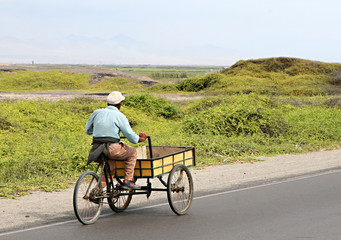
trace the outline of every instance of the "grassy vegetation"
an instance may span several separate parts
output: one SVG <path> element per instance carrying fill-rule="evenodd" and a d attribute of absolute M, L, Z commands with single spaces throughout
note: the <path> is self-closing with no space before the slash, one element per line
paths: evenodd
<path fill-rule="evenodd" d="M 32 71 L 22 71 L 18 71 L 10 72 L 0 72 L 0 87 L 1 91 L 29 91 L 34 92 L 45 91 L 68 90 L 77 90 L 86 88 L 89 84 L 90 76 L 86 74 L 75 74 L 66 72 L 54 71 L 46 71 L 42 72 Z"/>
<path fill-rule="evenodd" d="M 341 64 L 330 64 L 291 58 L 271 58 L 269 59 L 264 59 L 244 61 L 239 61 L 234 65 L 220 73 L 216 73 L 204 76 L 185 79 L 175 87 L 179 90 L 193 92 L 200 92 L 206 95 L 209 94 L 214 95 L 219 94 L 230 95 L 238 93 L 254 93 L 272 96 L 302 96 L 337 95 L 341 94 Z"/>
<path fill-rule="evenodd" d="M 121 91 L 127 94 L 136 93 L 140 88 L 140 92 L 143 92 L 143 86 L 138 82 L 134 81 L 134 80 L 121 77 L 116 77 L 114 78 L 109 78 L 92 85 L 89 85 L 86 90 L 90 92 L 106 92 L 117 91 Z M 85 90 L 86 89 L 82 90 L 85 91 Z"/>
<path fill-rule="evenodd" d="M 212 66 L 203 67 L 189 66 L 176 66 L 172 67 L 160 66 L 159 67 L 155 66 L 126 66 L 124 67 L 120 66 L 114 69 L 124 72 L 133 73 L 142 76 L 146 76 L 151 78 L 155 80 L 166 82 L 176 82 L 184 79 L 190 77 L 201 76 L 214 71 L 220 70 L 220 67 Z"/>
<path fill-rule="evenodd" d="M 53 90 L 106 91 L 119 90 L 132 94 L 126 97 L 122 111 L 127 116 L 136 132 L 143 131 L 148 132 L 152 137 L 153 144 L 168 146 L 197 146 L 198 167 L 219 164 L 224 164 L 236 161 L 245 161 L 256 160 L 258 156 L 264 156 L 288 153 L 300 153 L 323 149 L 341 148 L 341 125 L 340 64 L 328 64 L 295 59 L 275 59 L 241 61 L 223 72 L 187 78 L 176 84 L 159 84 L 152 87 L 144 87 L 133 81 L 122 78 L 110 79 L 89 86 L 89 75 L 71 74 L 52 71 L 38 73 L 32 72 L 1 73 L 0 80 L 1 92 L 17 87 L 18 91 Z M 106 106 L 105 102 L 81 98 L 70 101 L 49 102 L 41 101 L 0 101 L 0 189 L 0 197 L 8 197 L 38 189 L 47 191 L 65 188 L 75 181 L 81 172 L 94 166 L 86 166 L 86 161 L 92 138 L 86 135 L 84 127 L 87 119 L 93 110 Z M 176 103 L 147 94 L 160 91 L 169 92 L 180 92 L 201 93 L 203 99 Z M 54 79 L 43 81 L 48 75 L 61 80 Z M 27 83 L 27 79 L 38 79 L 35 83 Z M 34 88 L 40 79 L 43 83 L 40 87 Z"/>

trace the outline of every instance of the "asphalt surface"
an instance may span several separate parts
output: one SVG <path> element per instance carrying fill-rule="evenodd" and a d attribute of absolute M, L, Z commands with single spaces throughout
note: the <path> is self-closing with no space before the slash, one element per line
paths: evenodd
<path fill-rule="evenodd" d="M 46 239 L 127 239 L 131 240 L 178 239 L 232 239 L 255 240 L 260 239 L 265 240 L 310 239 L 332 240 L 341 239 L 341 170 L 335 170 L 320 174 L 272 183 L 196 197 L 187 216 L 177 216 L 172 212 L 167 204 L 161 204 L 144 208 L 133 208 L 123 213 L 117 214 L 112 213 L 104 215 L 93 225 L 83 226 L 77 221 L 70 221 L 28 229 L 0 234 L 0 239 L 23 239 L 27 240 Z"/>

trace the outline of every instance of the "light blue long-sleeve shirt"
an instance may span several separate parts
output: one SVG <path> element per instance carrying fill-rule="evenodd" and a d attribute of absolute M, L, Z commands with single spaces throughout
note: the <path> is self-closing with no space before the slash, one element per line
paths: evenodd
<path fill-rule="evenodd" d="M 115 138 L 120 139 L 120 132 L 124 133 L 123 134 L 130 142 L 135 144 L 138 143 L 139 137 L 132 129 L 126 116 L 122 113 L 114 106 L 109 106 L 102 109 L 95 110 L 87 121 L 86 126 L 86 133 L 95 137 L 111 137 Z"/>

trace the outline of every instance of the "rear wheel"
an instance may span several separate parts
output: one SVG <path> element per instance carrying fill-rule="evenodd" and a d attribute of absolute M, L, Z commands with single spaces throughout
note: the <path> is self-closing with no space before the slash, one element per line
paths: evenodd
<path fill-rule="evenodd" d="M 117 213 L 122 212 L 128 207 L 131 201 L 132 197 L 132 195 L 120 195 L 123 194 L 130 193 L 133 191 L 131 190 L 121 190 L 118 181 L 115 181 L 117 179 L 113 179 L 114 181 L 114 189 L 111 189 L 111 187 L 110 185 L 110 189 L 106 190 L 111 194 L 112 197 L 108 197 L 107 199 L 110 207 L 113 211 Z"/>
<path fill-rule="evenodd" d="M 167 195 L 169 204 L 174 213 L 181 215 L 186 214 L 186 213 L 190 206 L 193 198 L 193 180 L 189 170 L 186 166 L 182 165 L 175 165 L 168 177 L 167 188 Z"/>
<path fill-rule="evenodd" d="M 79 178 L 75 186 L 73 197 L 73 205 L 75 214 L 77 218 L 81 223 L 85 225 L 94 223 L 98 218 L 101 212 L 103 203 L 101 195 L 102 191 L 101 185 L 99 190 L 98 187 L 98 182 L 99 178 L 97 174 L 91 171 L 87 171 L 82 174 Z"/>

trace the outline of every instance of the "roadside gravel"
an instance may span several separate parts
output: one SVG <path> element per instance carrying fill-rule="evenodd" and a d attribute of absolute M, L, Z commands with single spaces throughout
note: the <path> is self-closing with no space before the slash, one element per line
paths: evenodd
<path fill-rule="evenodd" d="M 260 158 L 265 161 L 259 161 L 252 163 L 238 163 L 227 165 L 213 166 L 198 170 L 191 170 L 194 181 L 195 193 L 195 197 L 208 193 L 218 192 L 277 181 L 290 178 L 324 171 L 328 171 L 341 168 L 341 149 L 336 150 L 316 152 L 298 155 L 284 155 L 272 157 L 266 157 Z M 75 218 L 73 211 L 72 200 L 73 189 L 71 188 L 63 191 L 50 193 L 42 192 L 35 192 L 29 195 L 22 197 L 18 200 L 10 199 L 0 199 L 0 233 L 41 225 L 54 223 L 59 221 L 74 220 Z M 129 209 L 135 207 L 152 205 L 158 202 L 167 202 L 166 192 L 157 192 L 152 194 L 148 201 L 145 196 L 134 196 Z M 158 182 L 154 178 L 152 182 L 154 188 L 158 186 Z M 109 206 L 104 206 L 105 211 L 109 211 Z M 144 185 L 143 179 L 137 183 Z M 172 213 L 169 208 L 170 214 Z"/>

